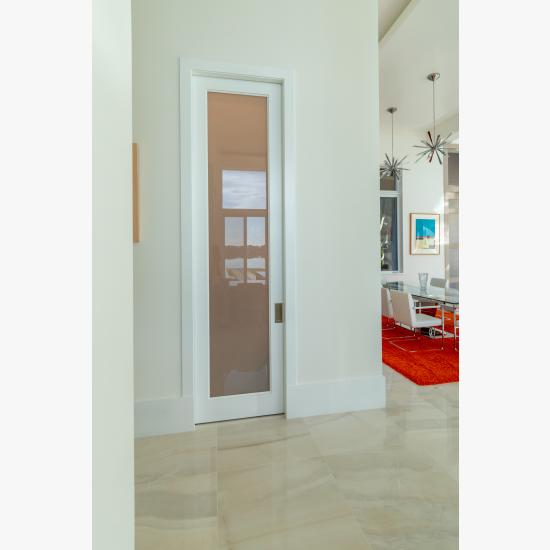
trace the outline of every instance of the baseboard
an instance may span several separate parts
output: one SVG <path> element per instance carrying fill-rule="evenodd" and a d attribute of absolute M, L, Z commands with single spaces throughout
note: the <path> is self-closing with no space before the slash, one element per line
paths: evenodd
<path fill-rule="evenodd" d="M 386 380 L 383 374 L 355 378 L 299 384 L 287 388 L 286 409 L 286 418 L 295 418 L 379 408 L 385 407 L 386 397 Z"/>
<path fill-rule="evenodd" d="M 386 381 L 384 376 L 382 374 L 364 377 L 298 384 L 287 388 L 286 397 L 286 418 L 294 418 L 381 408 L 385 407 L 386 390 L 385 392 Z M 195 429 L 193 414 L 193 401 L 191 395 L 178 398 L 141 401 L 134 403 L 134 429 L 136 438 L 191 431 Z"/>
<path fill-rule="evenodd" d="M 195 429 L 193 418 L 193 403 L 192 396 L 184 396 L 179 398 L 139 401 L 134 403 L 134 437 L 136 438 L 190 431 Z"/>

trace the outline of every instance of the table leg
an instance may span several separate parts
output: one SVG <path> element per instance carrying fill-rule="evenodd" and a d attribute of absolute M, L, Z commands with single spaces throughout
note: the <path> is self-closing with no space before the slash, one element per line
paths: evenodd
<path fill-rule="evenodd" d="M 441 319 L 442 323 L 441 330 L 441 348 L 443 351 L 444 347 L 445 327 L 445 312 L 444 305 L 442 304 L 440 305 L 441 311 Z"/>

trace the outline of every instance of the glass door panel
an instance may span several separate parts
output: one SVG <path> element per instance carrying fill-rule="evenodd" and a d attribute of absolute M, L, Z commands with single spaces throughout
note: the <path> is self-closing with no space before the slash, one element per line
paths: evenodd
<path fill-rule="evenodd" d="M 218 397 L 270 391 L 269 309 L 268 198 L 268 118 L 267 97 L 209 91 L 207 95 L 208 141 L 208 224 L 209 286 L 209 363 L 210 397 Z"/>

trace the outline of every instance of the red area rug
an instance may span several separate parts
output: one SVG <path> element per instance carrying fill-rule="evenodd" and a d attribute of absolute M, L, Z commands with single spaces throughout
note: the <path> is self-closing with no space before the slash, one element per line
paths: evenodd
<path fill-rule="evenodd" d="M 390 344 L 389 340 L 404 336 L 412 336 L 412 331 L 399 327 L 382 331 L 382 354 L 384 363 L 418 385 L 433 385 L 459 381 L 459 352 L 454 350 L 454 338 L 444 338 L 444 349 L 431 350 L 431 348 L 439 348 L 441 344 L 441 339 L 431 339 L 422 335 L 419 341 L 407 340 L 396 340 L 397 344 L 406 349 L 421 350 L 414 353 L 401 350 Z M 446 314 L 445 319 L 445 328 L 447 332 L 453 333 L 452 318 Z M 383 328 L 389 327 L 388 320 L 383 317 L 382 322 Z"/>

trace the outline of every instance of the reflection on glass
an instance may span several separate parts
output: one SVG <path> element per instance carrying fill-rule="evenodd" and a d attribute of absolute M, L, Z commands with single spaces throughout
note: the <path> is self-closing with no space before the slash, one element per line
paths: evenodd
<path fill-rule="evenodd" d="M 266 217 L 247 217 L 247 246 L 265 246 L 265 227 Z"/>
<path fill-rule="evenodd" d="M 244 258 L 225 258 L 225 278 L 228 282 L 231 287 L 244 282 Z"/>
<path fill-rule="evenodd" d="M 266 171 L 222 170 L 223 206 L 224 209 L 266 209 Z"/>
<path fill-rule="evenodd" d="M 268 250 L 267 111 L 267 97 L 209 92 L 208 97 L 209 277 L 210 337 L 210 395 L 214 397 L 270 391 L 269 357 L 269 264 Z"/>
<path fill-rule="evenodd" d="M 253 283 L 266 284 L 266 274 L 265 257 L 258 257 L 256 258 L 248 258 L 247 261 L 247 271 L 246 269 L 248 283 Z"/>
<path fill-rule="evenodd" d="M 244 246 L 244 217 L 225 217 L 225 246 Z"/>

